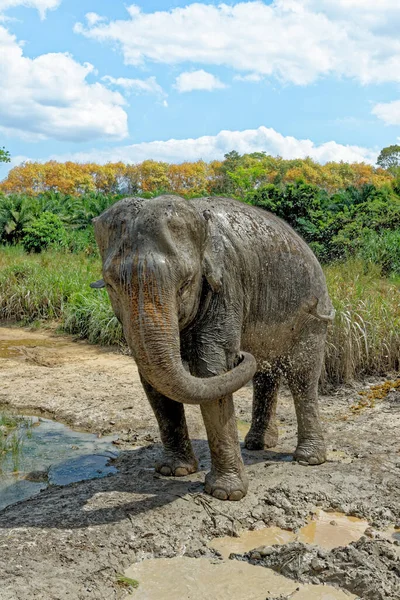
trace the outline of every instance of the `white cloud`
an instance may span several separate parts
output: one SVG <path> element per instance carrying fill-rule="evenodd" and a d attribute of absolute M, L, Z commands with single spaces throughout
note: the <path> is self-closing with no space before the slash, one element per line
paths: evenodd
<path fill-rule="evenodd" d="M 93 26 L 105 20 L 105 18 L 101 16 L 94 12 L 90 12 L 85 15 L 85 16 L 89 25 L 89 26 Z"/>
<path fill-rule="evenodd" d="M 263 80 L 263 78 L 260 74 L 256 73 L 249 73 L 251 74 L 243 75 L 237 75 L 233 77 L 234 81 L 249 82 L 254 83 L 258 83 Z"/>
<path fill-rule="evenodd" d="M 222 89 L 227 86 L 214 75 L 203 70 L 196 70 L 198 71 L 186 72 L 181 73 L 176 79 L 175 86 L 180 93 L 188 92 L 196 90 L 212 91 L 218 89 Z"/>
<path fill-rule="evenodd" d="M 125 90 L 137 93 L 149 93 L 156 94 L 162 96 L 166 96 L 161 86 L 157 82 L 154 76 L 148 78 L 144 80 L 140 79 L 125 78 L 123 77 L 116 78 L 111 76 L 104 76 L 102 80 L 116 86 L 122 87 Z"/>
<path fill-rule="evenodd" d="M 273 129 L 262 126 L 257 129 L 240 131 L 222 131 L 214 136 L 205 136 L 195 139 L 172 139 L 165 141 L 156 141 L 116 147 L 103 150 L 95 150 L 51 157 L 53 159 L 62 161 L 69 160 L 84 162 L 91 161 L 106 163 L 112 161 L 122 161 L 128 163 L 134 163 L 149 159 L 160 160 L 177 163 L 186 161 L 222 159 L 225 153 L 235 150 L 242 154 L 258 151 L 265 151 L 271 155 L 279 155 L 286 159 L 295 158 L 304 158 L 308 156 L 321 163 L 332 161 L 364 162 L 374 164 L 378 153 L 373 150 L 357 146 L 343 145 L 332 141 L 317 145 L 310 140 L 300 140 L 290 136 L 284 136 Z"/>
<path fill-rule="evenodd" d="M 56 9 L 60 5 L 62 0 L 0 0 L 0 11 L 2 11 L 19 6 L 25 6 L 31 8 L 37 9 L 39 13 L 41 18 L 44 19 L 46 15 L 47 10 L 52 10 Z"/>
<path fill-rule="evenodd" d="M 127 115 L 123 107 L 125 101 L 121 94 L 110 90 L 100 83 L 89 84 L 86 77 L 95 70 L 90 63 L 81 64 L 75 61 L 71 55 L 66 53 L 52 53 L 41 55 L 33 59 L 24 57 L 21 47 L 13 36 L 5 28 L 0 26 L 0 53 L 7 59 L 0 61 L 0 79 L 1 83 L 0 104 L 0 121 L 3 132 L 12 133 L 31 139 L 44 139 L 48 138 L 73 141 L 90 141 L 98 138 L 121 139 L 127 135 Z"/>
<path fill-rule="evenodd" d="M 372 110 L 372 113 L 376 115 L 380 119 L 387 125 L 400 125 L 400 100 L 384 103 L 380 103 L 376 104 Z"/>
<path fill-rule="evenodd" d="M 223 65 L 240 72 L 276 77 L 282 81 L 303 85 L 315 81 L 318 77 L 332 75 L 354 78 L 363 83 L 393 81 L 400 81 L 400 40 L 398 34 L 400 23 L 400 2 L 396 0 L 367 0 L 363 3 L 359 0 L 275 0 L 270 4 L 258 1 L 213 5 L 198 2 L 182 7 L 145 14 L 136 4 L 128 8 L 129 18 L 91 25 L 76 24 L 75 31 L 98 41 L 120 44 L 126 64 L 140 65 L 148 60 L 172 65 L 186 62 L 205 65 Z"/>

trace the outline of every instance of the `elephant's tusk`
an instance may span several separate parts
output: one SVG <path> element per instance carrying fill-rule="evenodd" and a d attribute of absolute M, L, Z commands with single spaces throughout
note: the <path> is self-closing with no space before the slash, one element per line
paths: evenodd
<path fill-rule="evenodd" d="M 106 285 L 103 279 L 102 279 L 95 282 L 90 283 L 90 288 L 97 289 L 104 288 Z"/>

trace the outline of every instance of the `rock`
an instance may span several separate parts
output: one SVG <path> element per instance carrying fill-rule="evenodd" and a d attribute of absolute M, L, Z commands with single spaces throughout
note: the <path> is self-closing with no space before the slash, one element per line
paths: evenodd
<path fill-rule="evenodd" d="M 311 565 L 312 569 L 318 572 L 324 570 L 326 567 L 324 563 L 320 560 L 316 558 L 313 558 L 311 561 Z"/>

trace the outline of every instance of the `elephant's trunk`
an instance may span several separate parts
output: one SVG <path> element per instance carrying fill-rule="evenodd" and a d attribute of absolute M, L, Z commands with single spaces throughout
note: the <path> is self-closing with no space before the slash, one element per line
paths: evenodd
<path fill-rule="evenodd" d="M 142 279 L 140 287 L 130 293 L 131 313 L 125 328 L 125 333 L 141 374 L 157 391 L 178 402 L 185 404 L 200 404 L 221 398 L 238 390 L 252 378 L 256 370 L 256 362 L 253 356 L 247 353 L 242 353 L 242 361 L 229 372 L 207 378 L 196 378 L 184 369 L 181 358 L 178 313 L 174 296 L 162 290 L 154 277 Z"/>

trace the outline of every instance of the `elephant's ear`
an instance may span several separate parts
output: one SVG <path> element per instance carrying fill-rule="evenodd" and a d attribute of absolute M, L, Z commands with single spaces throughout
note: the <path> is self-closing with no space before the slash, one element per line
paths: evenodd
<path fill-rule="evenodd" d="M 216 227 L 211 212 L 208 210 L 204 210 L 203 215 L 206 222 L 206 239 L 203 258 L 203 273 L 213 291 L 218 292 L 222 285 L 222 257 L 223 245 L 221 236 Z"/>

